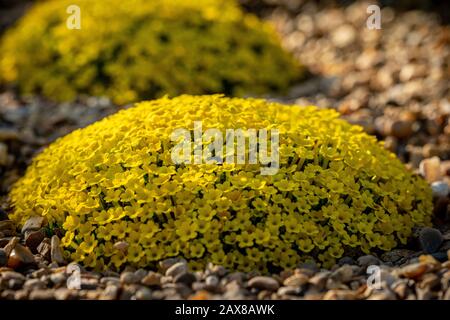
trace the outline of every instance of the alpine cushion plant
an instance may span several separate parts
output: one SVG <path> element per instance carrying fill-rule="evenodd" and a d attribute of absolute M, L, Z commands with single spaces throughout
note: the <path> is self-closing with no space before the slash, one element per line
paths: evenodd
<path fill-rule="evenodd" d="M 412 173 L 374 137 L 364 133 L 361 127 L 352 125 L 338 118 L 339 114 L 333 110 L 322 110 L 312 106 L 289 106 L 258 99 L 226 98 L 221 95 L 203 96 L 184 95 L 173 99 L 165 97 L 157 100 L 143 102 L 57 140 L 35 158 L 23 178 L 15 184 L 10 194 L 13 206 L 12 219 L 22 225 L 31 215 L 42 215 L 65 231 L 62 241 L 68 258 L 97 269 L 111 268 L 117 269 L 129 263 L 138 267 L 149 266 L 167 257 L 184 257 L 194 269 L 210 262 L 236 270 L 248 271 L 257 268 L 263 272 L 277 268 L 293 268 L 300 262 L 313 259 L 328 267 L 345 254 L 389 250 L 406 241 L 414 226 L 431 224 L 432 196 L 428 184 L 420 177 Z M 176 143 L 171 138 L 172 132 L 179 128 L 193 129 L 194 123 L 200 119 L 204 129 L 215 128 L 225 133 L 225 129 L 276 128 L 279 132 L 279 171 L 274 175 L 261 175 L 259 164 L 173 164 L 171 151 Z M 121 241 L 129 243 L 127 251 L 117 249 L 113 244 Z M 204 146 L 212 141 L 203 141 Z"/>
<path fill-rule="evenodd" d="M 302 74 L 302 69 L 289 54 L 282 49 L 278 38 L 271 26 L 252 15 L 243 13 L 234 0 L 95 0 L 49 0 L 35 5 L 19 22 L 16 27 L 6 33 L 0 45 L 0 82 L 15 84 L 23 94 L 40 93 L 53 100 L 72 100 L 79 94 L 109 97 L 118 104 L 159 97 L 163 95 L 223 93 L 234 96 L 282 93 Z M 71 30 L 67 26 L 68 14 L 66 9 L 75 4 L 80 8 L 80 29 Z"/>

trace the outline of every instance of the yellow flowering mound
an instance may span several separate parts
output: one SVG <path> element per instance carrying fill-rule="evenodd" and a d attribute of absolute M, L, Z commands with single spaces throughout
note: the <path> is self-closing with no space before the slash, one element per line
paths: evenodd
<path fill-rule="evenodd" d="M 36 4 L 15 27 L 7 33 L 0 46 L 0 82 L 16 84 L 22 93 L 40 93 L 54 100 L 72 100 L 79 94 L 109 97 L 118 104 L 159 97 L 163 95 L 223 93 L 236 96 L 284 92 L 301 73 L 301 69 L 287 53 L 282 50 L 277 37 L 271 26 L 258 20 L 256 16 L 243 13 L 234 0 L 55 0 Z M 71 5 L 77 5 L 80 9 L 80 29 L 70 29 L 66 26 L 76 26 Z"/>
<path fill-rule="evenodd" d="M 204 266 L 208 262 L 225 265 L 229 269 L 247 271 L 257 268 L 262 271 L 293 267 L 300 262 L 314 259 L 326 267 L 345 254 L 367 253 L 379 250 L 389 250 L 406 241 L 415 225 L 429 225 L 432 208 L 431 192 L 427 183 L 420 177 L 408 171 L 398 159 L 359 127 L 338 118 L 339 114 L 333 110 L 321 110 L 312 106 L 288 106 L 259 99 L 226 98 L 220 95 L 206 96 L 184 96 L 171 99 L 166 97 L 157 100 L 143 102 L 59 139 L 36 157 L 23 178 L 16 184 L 10 194 L 14 208 L 11 218 L 21 224 L 31 215 L 41 215 L 66 232 L 62 242 L 70 259 L 79 261 L 90 267 L 102 269 L 106 266 L 116 269 L 128 263 L 137 267 L 150 266 L 161 259 L 180 256 L 186 258 L 193 268 Z M 267 128 L 279 130 L 279 171 L 273 175 L 261 175 L 259 164 L 174 164 L 171 154 L 178 141 L 171 136 L 175 129 L 184 128 L 193 131 L 195 121 L 202 121 L 202 130 L 216 128 L 225 133 L 226 129 L 258 129 Z M 127 251 L 113 244 L 126 241 Z M 213 141 L 204 139 L 203 148 Z"/>

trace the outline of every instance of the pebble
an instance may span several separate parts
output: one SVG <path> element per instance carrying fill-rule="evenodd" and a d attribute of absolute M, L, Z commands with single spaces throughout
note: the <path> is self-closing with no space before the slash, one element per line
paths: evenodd
<path fill-rule="evenodd" d="M 10 220 L 3 220 L 1 221 L 0 222 L 0 231 L 4 232 L 6 231 L 13 230 L 15 227 L 14 223 Z"/>
<path fill-rule="evenodd" d="M 447 196 L 449 193 L 449 185 L 444 181 L 436 181 L 431 184 L 431 188 L 433 193 L 433 196 L 436 198 L 442 198 L 447 197 Z"/>
<path fill-rule="evenodd" d="M 182 262 L 187 262 L 183 259 L 179 258 L 170 258 L 163 260 L 159 262 L 159 265 L 163 272 L 165 272 L 171 267 L 177 263 Z"/>
<path fill-rule="evenodd" d="M 38 216 L 32 216 L 34 217 L 30 217 L 24 224 L 21 230 L 21 233 L 24 234 L 28 231 L 34 231 L 38 230 L 44 225 L 45 219 L 44 217 Z"/>
<path fill-rule="evenodd" d="M 291 296 L 299 295 L 302 291 L 302 289 L 300 287 L 296 286 L 283 286 L 278 289 L 277 294 L 281 296 L 288 296 L 293 295 Z"/>
<path fill-rule="evenodd" d="M 141 287 L 136 293 L 135 296 L 136 300 L 151 300 L 152 298 L 152 291 L 149 289 L 145 287 Z"/>
<path fill-rule="evenodd" d="M 9 220 L 9 218 L 7 212 L 1 208 L 0 209 L 0 221 Z"/>
<path fill-rule="evenodd" d="M 413 123 L 410 121 L 398 120 L 392 122 L 388 130 L 388 135 L 394 136 L 396 138 L 402 139 L 407 138 L 411 136 L 413 132 Z"/>
<path fill-rule="evenodd" d="M 55 273 L 50 275 L 50 280 L 53 284 L 54 286 L 58 287 L 65 284 L 67 280 L 67 278 L 65 274 L 61 272 L 59 273 Z"/>
<path fill-rule="evenodd" d="M 162 275 L 158 273 L 151 271 L 141 280 L 141 282 L 142 284 L 148 286 L 160 286 L 161 284 L 161 279 Z"/>
<path fill-rule="evenodd" d="M 50 260 L 51 258 L 51 243 L 50 239 L 46 238 L 41 242 L 37 248 L 37 250 L 41 256 L 42 255 L 46 260 Z"/>
<path fill-rule="evenodd" d="M 252 288 L 261 289 L 259 290 L 277 291 L 280 286 L 280 284 L 274 279 L 270 277 L 264 276 L 256 276 L 258 277 L 254 277 L 248 281 L 248 286 Z"/>
<path fill-rule="evenodd" d="M 135 284 L 139 282 L 139 280 L 134 273 L 130 272 L 123 272 L 120 277 L 120 282 L 123 284 Z"/>
<path fill-rule="evenodd" d="M 389 290 L 385 290 L 381 291 L 376 291 L 370 295 L 370 297 L 366 300 L 395 300 L 396 298 L 396 297 L 395 293 Z"/>
<path fill-rule="evenodd" d="M 120 279 L 121 278 L 108 276 L 100 279 L 100 283 L 106 285 L 110 285 L 110 284 L 114 285 L 119 286 L 121 282 Z"/>
<path fill-rule="evenodd" d="M 25 276 L 20 273 L 13 271 L 2 271 L 1 273 L 0 271 L 0 276 L 1 280 L 7 281 L 12 280 L 18 280 L 24 282 L 25 282 L 26 278 Z"/>
<path fill-rule="evenodd" d="M 41 289 L 39 290 L 34 290 L 30 292 L 29 297 L 30 300 L 54 300 L 55 298 L 55 291 L 51 289 Z"/>
<path fill-rule="evenodd" d="M 178 262 L 170 266 L 167 270 L 165 274 L 168 276 L 175 278 L 177 275 L 186 273 L 188 271 L 188 267 L 186 263 L 187 262 L 181 261 L 183 262 Z"/>
<path fill-rule="evenodd" d="M 175 276 L 174 277 L 173 281 L 176 283 L 182 283 L 187 285 L 190 286 L 196 279 L 195 275 L 189 272 L 184 272 L 186 273 L 180 273 Z"/>
<path fill-rule="evenodd" d="M 0 167 L 3 166 L 7 166 L 9 162 L 8 149 L 7 145 L 4 143 L 0 142 Z"/>
<path fill-rule="evenodd" d="M 423 263 L 413 263 L 415 264 L 408 265 L 398 270 L 399 275 L 412 279 L 416 279 L 423 275 L 429 269 L 427 265 Z"/>
<path fill-rule="evenodd" d="M 51 261 L 54 263 L 58 263 L 56 264 L 61 265 L 65 264 L 65 260 L 63 256 L 63 252 L 60 244 L 60 240 L 58 236 L 57 235 L 53 235 L 51 239 L 51 246 L 50 251 Z"/>
<path fill-rule="evenodd" d="M 4 250 L 2 249 L 0 249 L 0 267 L 3 267 L 7 265 L 8 259 L 8 258 Z"/>
<path fill-rule="evenodd" d="M 430 183 L 441 180 L 442 178 L 440 166 L 440 159 L 437 157 L 433 157 L 431 158 L 422 160 L 420 163 L 419 167 L 419 171 L 422 176 Z"/>
<path fill-rule="evenodd" d="M 425 227 L 420 230 L 419 235 L 419 240 L 422 250 L 426 253 L 435 253 L 439 248 L 443 242 L 443 237 L 440 231 L 434 228 L 426 227 Z"/>
<path fill-rule="evenodd" d="M 19 244 L 16 244 L 16 245 L 9 255 L 8 263 L 8 267 L 12 268 L 13 269 L 17 269 L 24 266 L 34 264 L 35 262 L 34 256 L 28 248 L 23 246 Z"/>
<path fill-rule="evenodd" d="M 330 275 L 330 279 L 334 280 L 334 281 L 342 283 L 346 283 L 350 281 L 351 280 L 353 275 L 353 271 L 352 266 L 348 265 L 344 265 L 336 270 Z"/>
<path fill-rule="evenodd" d="M 25 282 L 23 286 L 24 289 L 32 290 L 41 289 L 45 289 L 47 286 L 45 282 L 39 279 L 30 279 L 26 281 Z"/>
<path fill-rule="evenodd" d="M 42 241 L 45 237 L 45 233 L 43 229 L 35 231 L 30 231 L 26 232 L 25 239 L 25 243 L 28 248 L 34 253 L 37 253 L 37 248 Z"/>
<path fill-rule="evenodd" d="M 113 300 L 117 299 L 119 292 L 119 287 L 115 285 L 110 284 L 106 286 L 106 287 L 100 295 L 99 298 L 101 300 Z"/>
<path fill-rule="evenodd" d="M 365 269 L 369 266 L 374 265 L 380 265 L 381 263 L 380 259 L 372 255 L 366 255 L 358 258 L 357 261 L 358 265 Z"/>
<path fill-rule="evenodd" d="M 137 282 L 141 282 L 143 278 L 144 279 L 147 275 L 147 271 L 143 269 L 139 269 L 134 272 L 135 276 L 136 276 Z"/>
<path fill-rule="evenodd" d="M 357 297 L 357 293 L 353 291 L 349 290 L 345 290 L 334 289 L 327 291 L 323 297 L 323 300 L 355 300 Z"/>
<path fill-rule="evenodd" d="M 308 283 L 309 279 L 309 277 L 303 274 L 299 273 L 297 274 L 295 274 L 289 277 L 284 280 L 283 285 L 288 286 L 292 286 L 297 287 L 302 286 Z"/>
<path fill-rule="evenodd" d="M 349 265 L 353 265 L 355 264 L 355 260 L 353 258 L 349 257 L 344 257 L 340 259 L 339 258 L 338 264 L 342 266 L 343 265 L 347 264 Z"/>
<path fill-rule="evenodd" d="M 214 275 L 210 275 L 205 279 L 205 283 L 208 289 L 215 289 L 219 284 L 219 279 L 218 277 Z"/>

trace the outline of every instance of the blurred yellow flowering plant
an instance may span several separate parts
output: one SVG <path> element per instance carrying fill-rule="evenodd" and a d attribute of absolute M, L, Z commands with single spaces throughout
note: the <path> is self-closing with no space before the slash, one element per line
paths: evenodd
<path fill-rule="evenodd" d="M 21 225 L 31 215 L 42 215 L 65 231 L 62 241 L 68 258 L 98 269 L 108 267 L 117 269 L 128 263 L 140 267 L 149 266 L 164 258 L 180 256 L 186 258 L 193 267 L 202 267 L 208 262 L 222 264 L 231 269 L 247 271 L 257 268 L 263 272 L 277 268 L 293 268 L 300 262 L 315 259 L 327 267 L 345 254 L 391 249 L 407 240 L 414 226 L 429 224 L 432 210 L 432 198 L 429 186 L 423 179 L 407 170 L 398 159 L 359 127 L 338 119 L 338 113 L 332 110 L 322 110 L 312 106 L 289 106 L 258 99 L 227 98 L 221 95 L 203 96 L 184 96 L 143 102 L 57 140 L 35 158 L 23 178 L 15 184 L 10 194 L 13 206 L 11 218 Z M 280 137 L 280 166 L 276 175 L 261 175 L 258 165 L 240 164 L 173 164 L 170 153 L 175 143 L 169 137 L 176 128 L 188 128 L 193 131 L 194 122 L 200 120 L 205 128 L 216 128 L 225 133 L 226 129 L 278 128 Z M 111 245 L 123 240 L 129 244 L 128 251 L 120 250 Z"/>
<path fill-rule="evenodd" d="M 163 95 L 224 93 L 235 96 L 246 95 L 257 95 L 285 91 L 293 81 L 301 76 L 302 70 L 288 53 L 284 52 L 273 29 L 253 15 L 243 13 L 234 0 L 76 0 L 49 0 L 37 4 L 19 21 L 17 25 L 6 33 L 0 44 L 0 82 L 15 84 L 25 94 L 40 93 L 52 99 L 61 101 L 74 99 L 79 94 L 109 97 L 118 104 L 159 97 Z M 80 29 L 70 30 L 65 23 L 69 16 L 65 9 L 74 4 L 80 8 Z"/>

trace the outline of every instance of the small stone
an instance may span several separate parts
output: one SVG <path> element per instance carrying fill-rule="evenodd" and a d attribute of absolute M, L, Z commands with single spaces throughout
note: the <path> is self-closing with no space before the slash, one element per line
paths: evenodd
<path fill-rule="evenodd" d="M 344 257 L 342 258 L 338 261 L 338 264 L 341 266 L 348 264 L 346 265 L 354 265 L 356 262 L 353 258 L 349 257 Z"/>
<path fill-rule="evenodd" d="M 432 191 L 435 198 L 442 198 L 447 197 L 447 196 L 449 193 L 449 185 L 444 181 L 436 181 L 431 184 Z"/>
<path fill-rule="evenodd" d="M 46 260 L 50 260 L 51 258 L 51 243 L 50 239 L 46 238 L 41 242 L 37 248 L 37 250 L 41 256 L 42 255 Z"/>
<path fill-rule="evenodd" d="M 297 287 L 302 286 L 308 283 L 309 279 L 309 277 L 303 274 L 299 273 L 298 273 L 291 276 L 284 280 L 283 285 L 286 286 L 292 286 Z"/>
<path fill-rule="evenodd" d="M 159 262 L 159 265 L 163 272 L 165 272 L 171 267 L 176 264 L 180 262 L 182 262 L 186 263 L 187 262 L 183 259 L 179 258 L 170 258 L 163 260 Z"/>
<path fill-rule="evenodd" d="M 10 257 L 9 256 L 14 248 L 19 243 L 20 239 L 19 237 L 14 237 L 9 240 L 9 241 L 5 246 L 3 249 L 5 252 L 6 256 Z"/>
<path fill-rule="evenodd" d="M 59 287 L 67 283 L 67 278 L 65 274 L 61 272 L 59 273 L 55 273 L 50 275 L 50 280 L 53 284 L 55 287 Z"/>
<path fill-rule="evenodd" d="M 55 299 L 54 290 L 50 289 L 42 289 L 40 290 L 34 290 L 30 292 L 29 299 L 32 300 L 53 300 Z"/>
<path fill-rule="evenodd" d="M 262 290 L 275 291 L 280 287 L 280 284 L 274 279 L 270 277 L 264 276 L 258 276 L 249 280 L 248 283 L 249 287 L 258 289 Z"/>
<path fill-rule="evenodd" d="M 323 300 L 352 300 L 356 299 L 356 292 L 354 292 L 349 290 L 345 290 L 333 289 L 326 292 L 323 298 Z"/>
<path fill-rule="evenodd" d="M 45 282 L 39 279 L 29 279 L 28 281 L 27 279 L 23 286 L 25 288 L 23 289 L 33 290 L 40 289 L 44 289 L 47 287 Z"/>
<path fill-rule="evenodd" d="M 382 291 L 374 291 L 367 300 L 396 300 L 396 294 L 389 290 L 384 290 Z"/>
<path fill-rule="evenodd" d="M 145 287 L 141 287 L 136 293 L 135 296 L 136 300 L 151 300 L 152 298 L 152 291 L 149 289 Z"/>
<path fill-rule="evenodd" d="M 25 282 L 26 278 L 25 276 L 20 273 L 13 271 L 3 271 L 1 272 L 0 273 L 0 279 L 4 281 L 15 280 L 23 282 Z"/>
<path fill-rule="evenodd" d="M 423 275 L 424 273 L 428 271 L 428 267 L 426 264 L 422 263 L 413 263 L 415 264 L 408 265 L 402 268 L 398 271 L 399 275 L 412 279 L 416 279 Z"/>
<path fill-rule="evenodd" d="M 321 290 L 324 288 L 331 273 L 330 271 L 323 271 L 316 274 L 311 278 L 309 279 L 309 283 L 313 285 L 317 290 Z"/>
<path fill-rule="evenodd" d="M 408 286 L 408 281 L 404 279 L 400 280 L 399 280 L 392 284 L 391 288 L 397 295 L 400 299 L 405 299 L 407 296 L 410 290 Z"/>
<path fill-rule="evenodd" d="M 414 251 L 406 249 L 394 249 L 385 253 L 381 255 L 382 260 L 386 262 L 390 262 L 400 264 L 406 261 L 406 259 L 414 254 Z"/>
<path fill-rule="evenodd" d="M 0 249 L 0 267 L 3 267 L 7 265 L 8 259 L 8 258 L 5 251 L 3 250 L 5 249 Z"/>
<path fill-rule="evenodd" d="M 162 275 L 158 273 L 151 271 L 141 280 L 141 282 L 142 284 L 148 286 L 160 286 L 161 284 L 161 279 Z"/>
<path fill-rule="evenodd" d="M 130 272 L 123 272 L 120 277 L 120 279 L 121 283 L 126 284 L 135 284 L 139 282 L 138 280 L 139 280 L 134 273 Z"/>
<path fill-rule="evenodd" d="M 8 267 L 15 269 L 28 265 L 34 264 L 35 260 L 33 255 L 29 249 L 19 244 L 16 244 L 16 245 L 9 256 L 8 263 Z"/>
<path fill-rule="evenodd" d="M 210 274 L 215 275 L 219 277 L 222 277 L 226 275 L 228 271 L 227 270 L 225 267 L 218 265 L 209 265 L 208 268 L 208 272 L 209 270 Z"/>
<path fill-rule="evenodd" d="M 174 282 L 177 283 L 182 283 L 187 285 L 190 286 L 196 279 L 195 275 L 189 272 L 185 272 L 187 273 L 183 273 L 177 274 L 174 278 Z"/>
<path fill-rule="evenodd" d="M 330 275 L 330 279 L 332 279 L 334 281 L 342 283 L 346 283 L 350 281 L 352 278 L 353 274 L 353 270 L 351 266 L 349 265 L 344 265 L 336 270 Z"/>
<path fill-rule="evenodd" d="M 440 283 L 440 279 L 437 275 L 430 273 L 429 274 L 425 274 L 421 279 L 421 281 L 416 285 L 420 288 L 424 288 L 435 289 Z"/>
<path fill-rule="evenodd" d="M 435 259 L 440 262 L 444 262 L 448 260 L 447 253 L 444 251 L 439 251 L 441 252 L 436 252 L 431 254 L 431 256 Z"/>
<path fill-rule="evenodd" d="M 42 241 L 45 237 L 45 233 L 43 229 L 35 231 L 30 231 L 26 233 L 25 242 L 26 245 L 33 253 L 37 253 L 37 248 Z"/>
<path fill-rule="evenodd" d="M 440 159 L 437 157 L 433 157 L 431 158 L 422 160 L 420 163 L 419 167 L 419 171 L 422 176 L 430 183 L 441 180 L 442 176 L 440 166 Z"/>
<path fill-rule="evenodd" d="M 100 293 L 99 299 L 102 300 L 113 300 L 117 299 L 119 292 L 119 287 L 115 285 L 109 284 L 101 294 Z"/>
<path fill-rule="evenodd" d="M 277 292 L 278 295 L 283 296 L 293 296 L 298 295 L 300 294 L 302 290 L 300 287 L 296 286 L 283 286 L 285 287 L 280 287 Z"/>
<path fill-rule="evenodd" d="M 147 274 L 147 271 L 143 269 L 139 269 L 134 272 L 134 273 L 136 277 L 137 281 L 137 282 L 141 282 L 143 278 L 145 278 Z"/>
<path fill-rule="evenodd" d="M 419 236 L 419 240 L 422 250 L 426 253 L 433 253 L 437 251 L 441 245 L 444 239 L 440 231 L 436 229 L 428 227 L 425 227 L 420 230 Z"/>
<path fill-rule="evenodd" d="M 331 34 L 331 39 L 332 41 L 337 47 L 342 48 L 347 46 L 353 43 L 354 42 L 357 35 L 355 30 L 353 26 L 349 24 L 343 24 L 336 28 Z"/>
<path fill-rule="evenodd" d="M 188 267 L 186 263 L 187 262 L 181 261 L 183 262 L 178 262 L 174 264 L 170 267 L 167 270 L 165 274 L 168 276 L 175 278 L 177 275 L 185 273 L 188 271 Z"/>
<path fill-rule="evenodd" d="M 69 300 L 76 299 L 77 294 L 75 293 L 77 292 L 66 288 L 59 288 L 54 291 L 54 296 L 56 300 Z"/>
<path fill-rule="evenodd" d="M 0 143 L 0 167 L 3 166 L 7 166 L 9 162 L 8 149 L 7 145 L 1 142 Z"/>
<path fill-rule="evenodd" d="M 0 231 L 4 232 L 7 231 L 14 230 L 15 228 L 15 227 L 14 223 L 10 220 L 2 220 L 4 221 L 0 221 Z"/>
<path fill-rule="evenodd" d="M 58 263 L 56 264 L 61 265 L 65 264 L 65 260 L 63 256 L 63 252 L 60 244 L 60 240 L 57 235 L 53 235 L 51 239 L 51 251 L 50 253 L 51 257 L 51 261 L 54 263 Z"/>
<path fill-rule="evenodd" d="M 391 123 L 390 124 L 388 130 L 389 135 L 391 135 L 397 138 L 402 139 L 407 138 L 411 136 L 413 132 L 413 122 L 409 121 L 402 120 L 398 120 Z"/>
<path fill-rule="evenodd" d="M 2 221 L 9 220 L 9 219 L 8 215 L 6 211 L 0 208 L 0 221 Z"/>
<path fill-rule="evenodd" d="M 38 216 L 35 216 L 31 217 L 26 221 L 21 230 L 21 234 L 25 234 L 26 231 L 34 231 L 38 230 L 44 225 L 45 219 L 44 217 Z"/>
<path fill-rule="evenodd" d="M 208 289 L 214 289 L 218 286 L 219 282 L 219 278 L 218 277 L 214 275 L 210 275 L 205 279 L 205 283 Z"/>
<path fill-rule="evenodd" d="M 381 263 L 381 261 L 376 257 L 372 255 L 366 255 L 358 258 L 357 261 L 358 265 L 365 269 L 369 266 L 374 265 L 380 265 Z"/>
<path fill-rule="evenodd" d="M 109 285 L 111 284 L 117 286 L 121 285 L 120 284 L 120 279 L 117 277 L 104 277 L 100 279 L 100 283 L 105 285 Z"/>

